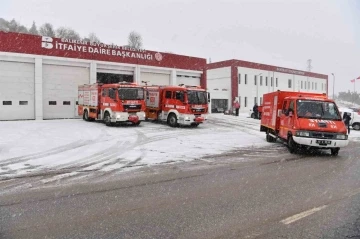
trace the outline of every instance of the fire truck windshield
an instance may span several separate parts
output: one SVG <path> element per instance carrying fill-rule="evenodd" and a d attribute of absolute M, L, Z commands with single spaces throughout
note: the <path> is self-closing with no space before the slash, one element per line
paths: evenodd
<path fill-rule="evenodd" d="M 297 103 L 297 114 L 299 118 L 311 118 L 315 119 L 334 120 L 341 120 L 341 117 L 335 104 L 331 102 L 316 101 L 306 100 L 298 100 Z"/>
<path fill-rule="evenodd" d="M 207 96 L 206 92 L 202 91 L 193 91 L 189 90 L 188 92 L 187 90 L 188 104 L 207 104 Z"/>
<path fill-rule="evenodd" d="M 118 89 L 119 95 L 119 99 L 124 100 L 140 100 L 144 99 L 144 89 L 142 88 L 120 88 Z"/>

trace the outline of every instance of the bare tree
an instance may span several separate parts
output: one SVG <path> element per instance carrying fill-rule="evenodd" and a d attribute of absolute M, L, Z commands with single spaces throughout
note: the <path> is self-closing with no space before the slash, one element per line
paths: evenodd
<path fill-rule="evenodd" d="M 16 19 L 12 19 L 9 23 L 8 21 L 8 28 L 10 32 L 17 32 L 24 33 L 28 33 L 28 29 L 27 28 L 16 21 L 14 20 Z"/>
<path fill-rule="evenodd" d="M 91 42 L 100 42 L 100 40 L 96 35 L 95 33 L 90 33 L 88 36 L 88 37 L 83 38 L 84 41 Z"/>
<path fill-rule="evenodd" d="M 75 40 L 79 40 L 81 39 L 79 34 L 74 30 L 70 28 L 61 27 L 56 30 L 56 37 L 61 38 L 63 38 Z"/>
<path fill-rule="evenodd" d="M 34 35 L 39 35 L 39 33 L 37 29 L 37 27 L 34 21 L 33 22 L 33 23 L 30 29 L 29 28 L 29 33 L 30 33 Z"/>
<path fill-rule="evenodd" d="M 134 31 L 130 32 L 130 33 L 128 37 L 128 44 L 131 48 L 140 49 L 143 47 L 142 38 L 140 34 Z"/>
<path fill-rule="evenodd" d="M 2 18 L 0 18 L 0 31 L 4 31 L 8 32 L 9 30 L 9 25 L 8 27 L 9 22 Z"/>
<path fill-rule="evenodd" d="M 53 27 L 52 24 L 48 23 L 43 24 L 40 28 L 39 31 L 39 32 L 42 36 L 55 37 L 55 32 Z"/>

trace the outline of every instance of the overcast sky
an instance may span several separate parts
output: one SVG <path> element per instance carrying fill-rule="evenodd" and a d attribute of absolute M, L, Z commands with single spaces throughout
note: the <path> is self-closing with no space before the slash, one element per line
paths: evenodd
<path fill-rule="evenodd" d="M 117 0 L 104 0 L 100 1 L 86 0 L 59 0 L 55 1 L 43 0 L 1 0 L 0 17 L 10 20 L 14 18 L 22 24 L 30 27 L 34 19 L 38 26 L 46 22 L 52 23 L 55 27 L 64 26 L 73 28 L 83 36 L 94 31 L 104 43 L 126 44 L 128 32 L 135 30 L 142 34 L 145 49 L 161 51 L 167 51 L 179 54 L 209 58 L 212 62 L 230 59 L 240 59 L 302 70 L 306 70 L 306 59 L 312 59 L 313 71 L 329 75 L 329 93 L 332 92 L 332 72 L 336 75 L 336 91 L 353 90 L 353 85 L 350 80 L 360 76 L 360 0 L 223 0 L 219 1 L 209 0 L 136 0 L 127 1 Z M 360 79 L 356 88 L 360 92 Z"/>

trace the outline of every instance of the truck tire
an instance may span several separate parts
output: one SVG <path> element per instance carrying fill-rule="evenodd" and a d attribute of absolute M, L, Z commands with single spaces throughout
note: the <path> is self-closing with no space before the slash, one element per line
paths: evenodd
<path fill-rule="evenodd" d="M 168 117 L 167 124 L 168 122 L 169 126 L 174 127 L 178 126 L 177 119 L 176 115 L 173 113 L 171 113 Z"/>
<path fill-rule="evenodd" d="M 267 133 L 266 136 L 266 141 L 270 143 L 272 143 L 276 142 L 276 138 L 273 138 L 272 136 Z"/>
<path fill-rule="evenodd" d="M 289 136 L 288 139 L 288 147 L 289 151 L 291 154 L 296 153 L 297 149 L 297 145 L 293 139 L 292 136 Z"/>
<path fill-rule="evenodd" d="M 360 130 L 360 124 L 358 123 L 354 123 L 352 126 L 353 129 L 356 130 Z"/>
<path fill-rule="evenodd" d="M 336 156 L 338 155 L 340 148 L 331 148 L 331 155 Z"/>
<path fill-rule="evenodd" d="M 107 112 L 105 112 L 104 117 L 104 122 L 106 126 L 112 126 L 111 117 L 110 119 L 110 114 Z"/>
<path fill-rule="evenodd" d="M 88 112 L 87 110 L 84 110 L 83 115 L 83 120 L 88 121 L 89 121 Z"/>

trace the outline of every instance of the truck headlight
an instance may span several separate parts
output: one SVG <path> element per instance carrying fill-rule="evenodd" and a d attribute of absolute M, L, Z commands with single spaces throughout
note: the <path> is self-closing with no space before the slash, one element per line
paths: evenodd
<path fill-rule="evenodd" d="M 310 135 L 310 133 L 306 131 L 297 131 L 296 134 L 296 136 L 305 137 L 309 137 Z"/>
<path fill-rule="evenodd" d="M 337 135 L 336 134 L 336 139 L 344 140 L 347 139 L 347 135 L 341 134 Z"/>

